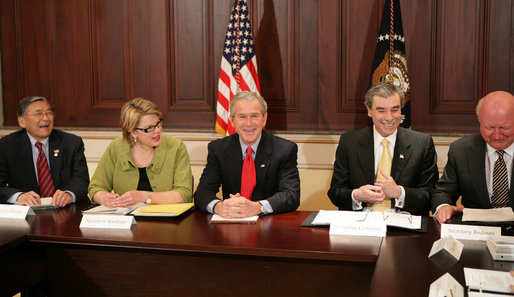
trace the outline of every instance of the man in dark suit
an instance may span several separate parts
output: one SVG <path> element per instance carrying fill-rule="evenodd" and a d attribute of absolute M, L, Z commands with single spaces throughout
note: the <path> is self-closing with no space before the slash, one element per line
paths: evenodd
<path fill-rule="evenodd" d="M 230 136 L 209 143 L 208 150 L 207 164 L 203 172 L 197 189 L 194 195 L 196 205 L 205 211 L 218 214 L 227 218 L 238 218 L 256 215 L 278 213 L 296 210 L 300 202 L 300 186 L 299 173 L 297 167 L 297 144 L 263 131 L 267 118 L 267 104 L 259 94 L 252 92 L 241 92 L 236 94 L 230 103 L 230 117 L 236 133 Z M 249 164 L 254 165 L 254 172 L 253 183 L 247 182 L 243 174 L 247 157 Z M 223 200 L 217 199 L 216 194 L 222 185 Z M 251 189 L 245 191 L 245 184 L 252 184 Z"/>
<path fill-rule="evenodd" d="M 457 212 L 461 212 L 464 207 L 486 209 L 496 207 L 514 207 L 514 193 L 512 176 L 514 148 L 514 96 L 507 92 L 497 91 L 489 94 L 478 102 L 476 110 L 477 116 L 480 123 L 480 132 L 460 139 L 451 144 L 448 154 L 448 159 L 442 177 L 438 182 L 434 191 L 431 203 L 433 212 L 440 223 L 444 223 Z M 496 200 L 496 197 L 500 198 L 498 194 L 502 192 L 500 187 L 496 191 L 493 178 L 496 164 L 503 166 L 506 172 L 503 184 L 505 185 L 503 199 Z M 455 206 L 457 199 L 462 195 L 461 206 Z"/>
<path fill-rule="evenodd" d="M 38 166 L 46 162 L 49 166 L 51 178 L 45 185 L 45 194 L 51 196 L 53 206 L 61 207 L 87 197 L 87 189 L 89 182 L 88 168 L 84 154 L 84 144 L 80 137 L 53 128 L 54 120 L 54 113 L 46 98 L 38 96 L 30 96 L 22 99 L 18 106 L 18 123 L 22 129 L 12 133 L 0 139 L 0 203 L 9 203 L 33 206 L 41 204 L 40 176 L 38 176 Z M 39 171 L 42 176 L 45 171 Z M 41 149 L 44 155 L 40 154 Z"/>
<path fill-rule="evenodd" d="M 432 137 L 421 133 L 399 127 L 401 120 L 401 109 L 404 98 L 403 92 L 390 83 L 378 83 L 370 88 L 365 97 L 365 104 L 374 126 L 349 132 L 342 135 L 336 152 L 333 175 L 328 195 L 333 203 L 341 210 L 362 210 L 368 208 L 375 209 L 377 205 L 385 205 L 386 210 L 392 208 L 405 211 L 418 215 L 428 215 L 430 195 L 438 178 L 437 159 Z M 379 169 L 381 159 L 389 154 L 390 174 Z M 381 174 L 380 178 L 376 178 L 377 174 Z M 386 140 L 385 144 L 381 143 Z"/>

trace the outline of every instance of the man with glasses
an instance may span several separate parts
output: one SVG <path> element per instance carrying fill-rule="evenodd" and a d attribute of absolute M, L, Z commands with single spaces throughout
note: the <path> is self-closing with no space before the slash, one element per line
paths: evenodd
<path fill-rule="evenodd" d="M 84 153 L 84 144 L 80 137 L 53 128 L 54 122 L 54 113 L 47 99 L 40 96 L 29 96 L 22 99 L 19 103 L 17 112 L 19 126 L 23 128 L 0 139 L 0 203 L 7 203 L 34 206 L 41 204 L 41 198 L 50 197 L 53 206 L 62 207 L 82 199 L 86 198 L 89 179 L 88 169 Z"/>

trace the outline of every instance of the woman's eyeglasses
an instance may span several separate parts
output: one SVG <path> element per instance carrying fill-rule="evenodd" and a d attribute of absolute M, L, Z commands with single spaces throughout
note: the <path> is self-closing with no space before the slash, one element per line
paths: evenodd
<path fill-rule="evenodd" d="M 133 128 L 136 130 L 143 131 L 145 133 L 150 133 L 154 131 L 157 127 L 161 128 L 163 123 L 163 119 L 160 119 L 155 125 L 145 128 Z"/>

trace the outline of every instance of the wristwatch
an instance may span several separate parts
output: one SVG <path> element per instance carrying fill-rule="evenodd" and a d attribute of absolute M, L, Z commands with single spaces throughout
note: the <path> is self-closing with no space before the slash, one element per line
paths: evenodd
<path fill-rule="evenodd" d="M 263 204 L 259 202 L 261 204 L 260 211 L 260 215 L 264 214 L 264 208 Z"/>
<path fill-rule="evenodd" d="M 147 198 L 145 202 L 147 204 L 151 204 L 152 200 L 151 196 L 151 192 L 147 192 Z"/>

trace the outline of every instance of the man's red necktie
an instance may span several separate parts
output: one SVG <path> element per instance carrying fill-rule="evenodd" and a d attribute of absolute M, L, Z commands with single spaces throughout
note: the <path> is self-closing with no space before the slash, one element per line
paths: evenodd
<path fill-rule="evenodd" d="M 254 161 L 252 157 L 252 153 L 253 151 L 251 147 L 247 147 L 247 154 L 244 160 L 242 169 L 241 186 L 241 190 L 240 195 L 250 200 L 252 199 L 252 193 L 256 185 L 256 176 L 255 165 Z"/>
<path fill-rule="evenodd" d="M 39 151 L 37 162 L 37 170 L 39 183 L 40 193 L 40 197 L 52 197 L 55 192 L 54 185 L 51 175 L 48 163 L 44 152 L 42 148 L 42 144 L 39 142 L 37 142 L 36 145 Z"/>

